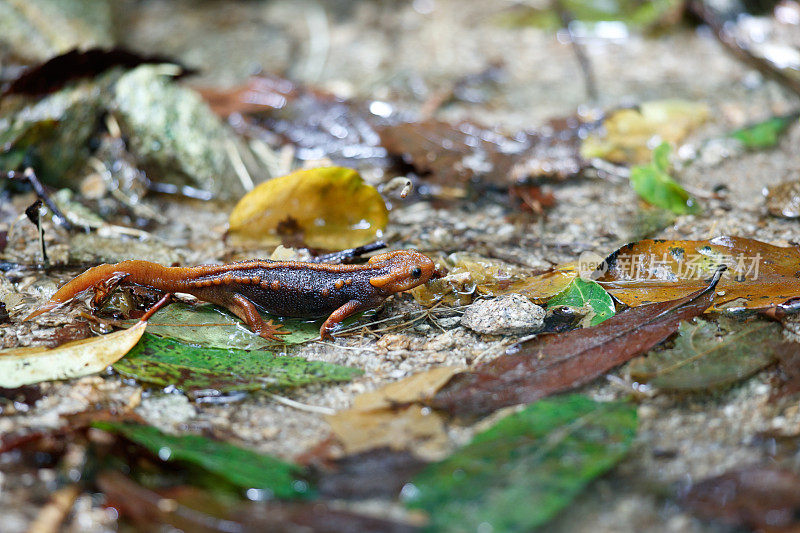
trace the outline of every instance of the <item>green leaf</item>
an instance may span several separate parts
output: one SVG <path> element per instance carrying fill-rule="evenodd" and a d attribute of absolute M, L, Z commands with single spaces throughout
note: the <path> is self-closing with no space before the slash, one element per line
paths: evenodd
<path fill-rule="evenodd" d="M 92 423 L 96 428 L 122 435 L 127 439 L 143 447 L 164 461 L 180 461 L 190 463 L 218 476 L 243 489 L 254 488 L 269 491 L 274 498 L 285 499 L 309 498 L 314 496 L 313 491 L 302 477 L 302 470 L 299 466 L 268 455 L 261 454 L 230 444 L 213 440 L 197 435 L 174 436 L 163 433 L 154 427 L 138 424 L 102 421 Z"/>
<path fill-rule="evenodd" d="M 174 338 L 192 344 L 220 348 L 236 348 L 244 350 L 252 350 L 284 344 L 296 344 L 319 338 L 319 324 L 295 319 L 280 319 L 264 315 L 266 320 L 273 320 L 283 325 L 283 330 L 292 332 L 288 335 L 282 335 L 280 343 L 265 339 L 254 333 L 236 317 L 212 305 L 191 305 L 180 303 L 174 303 L 158 311 L 149 321 L 147 331 L 155 335 Z"/>
<path fill-rule="evenodd" d="M 677 214 L 694 214 L 700 211 L 699 205 L 695 199 L 688 194 L 669 174 L 669 155 L 672 147 L 667 143 L 663 143 L 653 150 L 653 162 L 647 165 L 636 166 L 631 169 L 630 183 L 639 196 L 651 204 L 671 211 Z"/>
<path fill-rule="evenodd" d="M 775 147 L 778 143 L 782 134 L 788 129 L 789 125 L 797 120 L 797 115 L 774 117 L 762 122 L 732 132 L 730 136 L 738 140 L 748 149 L 753 150 Z"/>
<path fill-rule="evenodd" d="M 590 309 L 589 325 L 594 326 L 615 315 L 615 305 L 610 295 L 597 283 L 591 280 L 586 280 L 580 277 L 573 280 L 569 287 L 548 301 L 548 307 L 561 306 L 566 306 L 574 308 L 586 308 Z"/>
<path fill-rule="evenodd" d="M 731 384 L 752 374 L 774 362 L 784 348 L 780 325 L 769 321 L 756 320 L 743 324 L 735 320 L 721 318 L 718 323 L 701 320 L 682 322 L 673 348 L 660 351 L 654 351 L 632 362 L 629 368 L 630 375 L 635 379 L 666 390 L 699 390 Z"/>
<path fill-rule="evenodd" d="M 430 529 L 437 531 L 475 531 L 479 524 L 488 524 L 493 531 L 528 531 L 545 523 L 560 511 L 595 478 L 607 471 L 626 454 L 635 436 L 637 423 L 635 407 L 625 402 L 596 402 L 580 395 L 566 395 L 539 401 L 520 412 L 508 416 L 474 438 L 472 442 L 447 459 L 429 466 L 413 479 L 413 486 L 403 490 L 409 495 L 408 506 L 428 511 L 431 519 Z"/>
<path fill-rule="evenodd" d="M 265 351 L 250 351 L 197 347 L 175 341 L 145 334 L 141 341 L 126 356 L 114 365 L 114 369 L 124 376 L 160 386 L 172 385 L 188 393 L 195 394 L 199 391 L 211 390 L 223 393 L 235 391 L 247 391 L 304 386 L 311 383 L 347 381 L 361 374 L 362 370 L 319 361 L 310 361 L 300 357 L 286 356 L 277 356 Z"/>

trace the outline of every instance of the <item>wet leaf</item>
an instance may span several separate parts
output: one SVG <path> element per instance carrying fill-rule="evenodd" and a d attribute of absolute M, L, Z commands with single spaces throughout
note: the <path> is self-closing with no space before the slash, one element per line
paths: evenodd
<path fill-rule="evenodd" d="M 704 518 L 717 520 L 731 525 L 742 526 L 765 532 L 780 532 L 796 531 L 800 526 L 800 493 L 797 489 L 800 484 L 800 476 L 790 471 L 771 467 L 752 467 L 737 470 L 704 480 L 694 485 L 684 498 L 685 504 L 694 512 Z"/>
<path fill-rule="evenodd" d="M 548 301 L 548 307 L 563 306 L 575 308 L 581 308 L 588 307 L 592 315 L 589 319 L 588 325 L 592 326 L 596 325 L 613 316 L 616 312 L 614 303 L 609 294 L 596 282 L 579 277 L 574 279 L 568 288 L 564 291 L 555 296 Z"/>
<path fill-rule="evenodd" d="M 97 485 L 107 498 L 109 505 L 117 509 L 122 517 L 130 519 L 143 530 L 163 529 L 164 524 L 182 531 L 218 533 L 269 531 L 312 531 L 322 533 L 356 532 L 371 533 L 408 533 L 418 530 L 410 525 L 334 509 L 321 502 L 235 502 L 224 506 L 217 495 L 192 487 L 176 487 L 170 490 L 156 492 L 145 488 L 119 473 L 107 471 L 98 476 Z"/>
<path fill-rule="evenodd" d="M 768 211 L 773 215 L 788 218 L 800 218 L 800 180 L 796 181 L 786 182 L 768 188 L 766 202 Z"/>
<path fill-rule="evenodd" d="M 609 256 L 604 265 L 594 278 L 615 298 L 629 306 L 676 299 L 705 285 L 718 266 L 724 264 L 728 267 L 717 287 L 717 297 L 711 310 L 743 308 L 759 309 L 782 303 L 800 295 L 800 247 L 779 247 L 748 238 L 723 236 L 707 241 L 641 240 L 624 246 Z"/>
<path fill-rule="evenodd" d="M 17 348 L 0 351 L 0 387 L 13 388 L 38 382 L 73 378 L 98 373 L 121 358 L 133 348 L 142 336 L 146 327 L 146 323 L 140 322 L 129 329 L 95 337 L 70 342 L 53 349 L 38 347 Z"/>
<path fill-rule="evenodd" d="M 240 391 L 250 391 L 304 386 L 311 383 L 348 381 L 362 373 L 359 369 L 341 366 L 319 361 L 310 361 L 300 357 L 276 356 L 269 352 L 197 347 L 147 334 L 128 356 L 115 364 L 114 369 L 124 376 L 146 383 L 162 386 L 172 385 L 194 396 Z"/>
<path fill-rule="evenodd" d="M 595 478 L 612 468 L 627 452 L 635 436 L 637 420 L 635 407 L 624 402 L 595 402 L 580 395 L 567 395 L 538 402 L 501 420 L 489 429 L 475 436 L 472 442 L 443 461 L 429 466 L 413 479 L 411 486 L 403 491 L 409 495 L 408 506 L 428 511 L 431 518 L 431 529 L 437 531 L 473 531 L 478 524 L 485 524 L 494 531 L 529 531 L 547 522 L 563 509 Z"/>
<path fill-rule="evenodd" d="M 192 305 L 180 303 L 174 303 L 156 312 L 148 323 L 148 333 L 164 337 L 170 337 L 189 344 L 218 348 L 233 348 L 243 350 L 254 350 L 272 347 L 281 344 L 293 344 L 306 342 L 319 337 L 319 327 L 318 323 L 292 319 L 280 319 L 266 315 L 264 319 L 280 321 L 284 331 L 289 331 L 291 334 L 281 336 L 280 343 L 263 338 L 253 332 L 236 317 L 213 305 Z"/>
<path fill-rule="evenodd" d="M 653 161 L 649 165 L 637 166 L 631 168 L 630 183 L 639 196 L 652 205 L 666 209 L 677 214 L 691 214 L 698 213 L 700 209 L 696 199 L 690 196 L 669 174 L 670 167 L 669 156 L 671 149 L 670 145 L 662 142 L 653 152 Z"/>
<path fill-rule="evenodd" d="M 506 354 L 478 366 L 472 371 L 458 374 L 439 391 L 430 403 L 433 407 L 461 415 L 485 414 L 506 406 L 530 402 L 586 384 L 617 366 L 648 350 L 671 335 L 678 329 L 680 322 L 701 315 L 714 300 L 714 281 L 709 287 L 681 299 L 629 309 L 595 326 L 557 334 L 542 335 L 508 350 Z"/>
<path fill-rule="evenodd" d="M 797 121 L 797 115 L 791 115 L 780 117 L 773 117 L 767 120 L 732 132 L 730 136 L 738 140 L 748 149 L 755 150 L 769 148 L 773 147 L 777 145 L 783 133 L 788 129 L 789 125 Z"/>
<path fill-rule="evenodd" d="M 581 148 L 581 155 L 587 159 L 602 158 L 613 162 L 644 165 L 651 161 L 651 148 L 655 143 L 664 142 L 678 145 L 685 137 L 708 119 L 710 111 L 706 105 L 682 100 L 658 100 L 643 103 L 635 108 L 621 109 L 610 113 L 604 122 L 605 134 L 592 134 L 585 139 Z"/>
<path fill-rule="evenodd" d="M 529 179 L 548 178 L 562 180 L 575 176 L 585 167 L 585 162 L 579 157 L 577 141 L 582 124 L 578 120 L 565 122 L 559 131 L 543 133 L 531 132 L 520 132 L 511 136 L 494 129 L 470 122 L 453 124 L 436 120 L 426 120 L 384 127 L 379 130 L 382 145 L 388 152 L 414 168 L 416 172 L 427 177 L 439 187 L 462 189 L 472 182 L 506 188 Z"/>
<path fill-rule="evenodd" d="M 800 352 L 800 344 L 782 341 L 781 328 L 777 323 L 764 320 L 754 320 L 743 324 L 730 319 L 722 319 L 718 324 L 699 319 L 681 323 L 674 347 L 670 349 L 650 352 L 647 356 L 632 361 L 629 370 L 631 377 L 665 390 L 700 390 L 732 384 L 762 369 L 774 362 L 779 355 L 788 351 Z"/>
<path fill-rule="evenodd" d="M 546 303 L 551 298 L 567 289 L 580 273 L 578 262 L 571 262 L 556 266 L 545 272 L 540 272 L 517 278 L 509 282 L 502 279 L 487 283 L 478 288 L 481 294 L 496 296 L 513 293 L 521 294 L 538 304 Z"/>
<path fill-rule="evenodd" d="M 384 201 L 375 188 L 365 183 L 355 170 L 339 167 L 324 167 L 299 171 L 261 184 L 241 199 L 230 215 L 230 234 L 242 240 L 257 240 L 263 243 L 278 244 L 285 238 L 298 238 L 308 246 L 326 249 L 342 249 L 362 245 L 381 237 L 388 221 L 388 213 Z"/>
<path fill-rule="evenodd" d="M 163 461 L 175 461 L 192 464 L 224 479 L 243 489 L 256 488 L 268 491 L 271 497 L 282 499 L 307 498 L 313 496 L 313 492 L 302 478 L 300 467 L 268 455 L 261 454 L 230 444 L 213 440 L 197 435 L 174 436 L 163 433 L 155 427 L 137 424 L 112 422 L 96 422 L 92 426 L 106 431 L 119 434 L 131 441 L 145 448 Z"/>

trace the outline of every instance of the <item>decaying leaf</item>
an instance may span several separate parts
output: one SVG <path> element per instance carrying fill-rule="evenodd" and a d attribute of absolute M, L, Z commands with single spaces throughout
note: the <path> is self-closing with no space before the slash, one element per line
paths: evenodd
<path fill-rule="evenodd" d="M 111 422 L 95 422 L 94 427 L 123 436 L 127 439 L 143 447 L 163 461 L 178 461 L 194 465 L 222 478 L 243 489 L 254 488 L 267 490 L 273 497 L 281 499 L 307 498 L 313 496 L 312 490 L 302 478 L 300 467 L 268 455 L 260 454 L 237 446 L 196 435 L 173 436 L 163 433 L 154 427 L 138 424 Z"/>
<path fill-rule="evenodd" d="M 239 239 L 279 245 L 284 238 L 299 239 L 308 246 L 326 249 L 341 249 L 359 246 L 380 238 L 388 222 L 388 213 L 383 199 L 374 187 L 366 184 L 355 170 L 338 167 L 324 167 L 314 169 L 297 171 L 291 174 L 262 183 L 241 199 L 230 214 L 230 234 Z"/>
<path fill-rule="evenodd" d="M 115 364 L 114 369 L 122 375 L 142 382 L 163 386 L 171 385 L 194 396 L 232 392 L 298 387 L 312 383 L 347 381 L 362 373 L 359 369 L 346 367 L 320 361 L 310 361 L 300 357 L 276 356 L 266 351 L 246 351 L 229 348 L 225 349 L 192 346 L 175 340 L 156 337 L 148 334 L 126 357 Z"/>
<path fill-rule="evenodd" d="M 684 498 L 684 503 L 698 515 L 708 519 L 714 519 L 729 524 L 766 532 L 784 532 L 797 531 L 800 526 L 800 490 L 800 476 L 792 472 L 772 467 L 752 467 L 726 473 L 700 482 L 694 485 Z"/>
<path fill-rule="evenodd" d="M 588 310 L 587 318 L 589 326 L 594 326 L 613 316 L 616 312 L 614 303 L 609 294 L 596 282 L 579 277 L 574 279 L 567 289 L 552 298 L 548 302 L 548 307 L 563 306 L 575 308 L 584 308 Z"/>
<path fill-rule="evenodd" d="M 672 147 L 667 143 L 662 143 L 653 150 L 653 160 L 649 165 L 636 166 L 631 169 L 630 183 L 639 196 L 652 205 L 665 209 L 677 214 L 693 214 L 699 212 L 699 203 L 668 174 L 670 169 L 669 156 Z"/>
<path fill-rule="evenodd" d="M 782 303 L 800 295 L 800 246 L 781 247 L 748 238 L 723 236 L 706 241 L 641 240 L 624 246 L 610 255 L 594 278 L 618 300 L 629 306 L 676 299 L 704 286 L 720 264 L 728 267 L 717 287 L 717 297 L 711 310 L 738 308 L 759 309 Z"/>
<path fill-rule="evenodd" d="M 255 350 L 273 347 L 278 343 L 261 337 L 248 328 L 236 317 L 211 304 L 191 305 L 180 303 L 174 303 L 156 312 L 148 322 L 148 333 L 164 337 L 169 337 L 190 344 L 215 348 L 249 350 Z M 306 342 L 319 337 L 319 323 L 284 318 L 281 322 L 283 330 L 291 333 L 281 336 L 280 344 L 293 344 Z M 265 316 L 266 320 L 277 320 L 277 318 Z"/>
<path fill-rule="evenodd" d="M 423 402 L 431 398 L 450 378 L 461 370 L 458 366 L 441 366 L 419 373 L 389 384 L 374 391 L 366 392 L 356 397 L 353 402 L 353 409 L 364 410 L 383 409 L 416 402 Z"/>
<path fill-rule="evenodd" d="M 493 531 L 529 531 L 545 523 L 560 511 L 595 478 L 612 468 L 627 452 L 635 436 L 637 425 L 636 408 L 624 402 L 599 403 L 578 395 L 567 395 L 538 402 L 501 420 L 489 429 L 475 436 L 472 442 L 441 462 L 426 467 L 403 491 L 409 506 L 425 510 L 431 517 L 431 529 L 437 531 L 473 531 L 478 523 Z"/>
<path fill-rule="evenodd" d="M 0 387 L 12 388 L 44 381 L 75 378 L 100 372 L 120 359 L 134 347 L 142 336 L 146 327 L 146 322 L 140 322 L 129 329 L 95 337 L 70 342 L 52 349 L 37 347 L 25 347 L 0 351 Z"/>
<path fill-rule="evenodd" d="M 699 390 L 727 385 L 740 380 L 773 363 L 779 355 L 789 352 L 800 353 L 800 344 L 782 341 L 780 325 L 766 320 L 752 320 L 745 323 L 723 318 L 717 323 L 698 319 L 694 322 L 681 323 L 674 347 L 666 350 L 654 351 L 630 363 L 629 374 L 635 379 L 666 390 Z"/>
<path fill-rule="evenodd" d="M 637 108 L 622 109 L 610 113 L 604 122 L 605 134 L 592 134 L 585 139 L 581 148 L 581 155 L 587 159 L 602 158 L 613 162 L 645 165 L 651 160 L 651 149 L 653 141 L 678 144 L 690 133 L 709 118 L 710 110 L 705 104 L 679 100 L 659 100 L 641 103 Z"/>
<path fill-rule="evenodd" d="M 709 287 L 683 298 L 629 309 L 595 326 L 557 334 L 542 335 L 511 349 L 507 353 L 477 367 L 472 371 L 458 374 L 436 394 L 429 405 L 452 413 L 467 415 L 488 413 L 504 406 L 526 403 L 588 383 L 613 368 L 648 350 L 674 333 L 682 321 L 698 316 L 710 306 L 714 298 L 714 287 L 719 278 L 717 274 Z"/>
<path fill-rule="evenodd" d="M 575 261 L 553 267 L 551 270 L 517 277 L 513 280 L 495 280 L 481 285 L 478 289 L 481 294 L 492 296 L 498 296 L 513 293 L 521 294 L 538 304 L 543 304 L 557 294 L 567 289 L 570 285 L 580 274 L 580 264 Z"/>
<path fill-rule="evenodd" d="M 381 409 L 364 411 L 356 409 L 341 411 L 327 417 L 327 421 L 347 454 L 354 454 L 377 448 L 389 447 L 394 450 L 409 450 L 419 457 L 432 459 L 441 457 L 449 442 L 446 434 L 442 415 L 418 404 L 395 409 Z"/>
<path fill-rule="evenodd" d="M 800 180 L 782 183 L 771 187 L 767 191 L 766 203 L 769 213 L 775 216 L 790 218 L 800 218 Z"/>
<path fill-rule="evenodd" d="M 439 414 L 415 404 L 429 401 L 442 385 L 460 370 L 455 367 L 439 367 L 395 382 L 376 390 L 359 395 L 355 400 L 351 409 L 340 411 L 327 418 L 334 433 L 348 454 L 360 453 L 368 450 L 386 447 L 396 450 L 408 449 L 418 456 L 432 458 L 439 456 L 448 443 L 443 421 Z"/>

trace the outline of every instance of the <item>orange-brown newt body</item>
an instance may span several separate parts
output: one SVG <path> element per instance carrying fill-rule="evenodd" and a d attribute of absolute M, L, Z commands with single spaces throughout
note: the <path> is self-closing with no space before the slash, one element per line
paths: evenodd
<path fill-rule="evenodd" d="M 256 333 L 265 338 L 279 340 L 276 335 L 289 333 L 279 330 L 281 325 L 264 321 L 257 309 L 274 315 L 302 318 L 327 318 L 320 330 L 321 337 L 328 338 L 344 319 L 355 313 L 376 307 L 392 294 L 411 289 L 440 275 L 430 258 L 416 251 L 401 250 L 374 256 L 364 265 L 350 265 L 252 260 L 223 265 L 208 265 L 193 267 L 167 267 L 151 262 L 134 260 L 102 265 L 89 269 L 60 288 L 46 304 L 29 315 L 29 319 L 54 308 L 90 288 L 95 290 L 95 303 L 120 283 L 139 285 L 170 293 L 186 293 L 226 308 L 240 318 Z"/>

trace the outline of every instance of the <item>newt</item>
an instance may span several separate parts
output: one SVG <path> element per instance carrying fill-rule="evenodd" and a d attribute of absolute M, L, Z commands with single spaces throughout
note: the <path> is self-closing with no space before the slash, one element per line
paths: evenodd
<path fill-rule="evenodd" d="M 280 316 L 311 319 L 328 316 L 320 330 L 320 338 L 332 338 L 332 332 L 350 315 L 379 306 L 390 295 L 411 289 L 441 275 L 431 259 L 416 251 L 400 250 L 373 256 L 366 264 L 350 265 L 286 261 L 248 260 L 229 264 L 188 267 L 167 267 L 148 261 L 134 260 L 96 266 L 79 275 L 60 288 L 46 303 L 28 316 L 28 320 L 57 307 L 89 289 L 96 291 L 92 304 L 97 305 L 120 283 L 139 285 L 168 293 L 188 293 L 200 299 L 226 308 L 245 322 L 256 334 L 268 339 L 279 340 L 278 335 L 290 333 L 280 330 L 281 325 L 263 319 L 258 310 Z"/>

